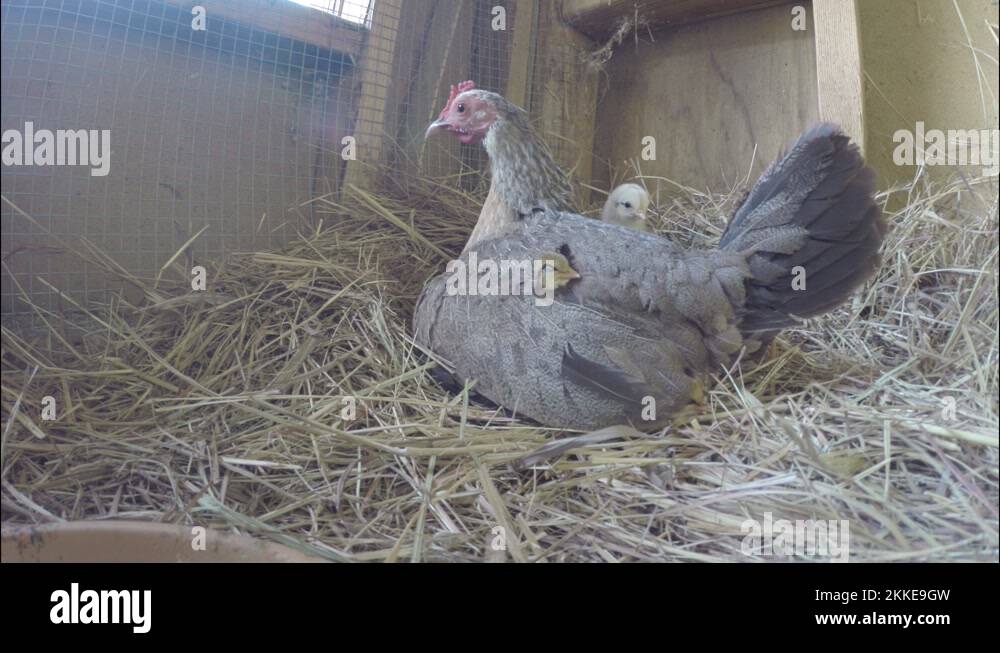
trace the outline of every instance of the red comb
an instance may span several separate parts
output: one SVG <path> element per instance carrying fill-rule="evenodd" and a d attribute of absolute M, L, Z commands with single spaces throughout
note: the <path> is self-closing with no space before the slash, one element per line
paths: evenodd
<path fill-rule="evenodd" d="M 445 106 L 439 115 L 439 120 L 444 119 L 456 97 L 463 92 L 476 88 L 474 81 L 470 80 L 459 83 L 458 85 L 451 85 L 449 98 Z"/>

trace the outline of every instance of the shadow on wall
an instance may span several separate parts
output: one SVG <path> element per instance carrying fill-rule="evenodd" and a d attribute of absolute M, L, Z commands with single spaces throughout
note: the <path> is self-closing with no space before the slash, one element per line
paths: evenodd
<path fill-rule="evenodd" d="M 80 301 L 99 300 L 115 286 L 71 257 L 53 253 L 59 239 L 87 238 L 135 275 L 152 276 L 197 231 L 209 227 L 190 249 L 195 261 L 221 257 L 229 252 L 276 247 L 292 236 L 298 223 L 311 217 L 300 208 L 331 180 L 335 187 L 342 175 L 341 141 L 354 117 L 354 67 L 349 57 L 259 29 L 222 21 L 221 28 L 192 32 L 190 12 L 155 2 L 135 2 L 124 8 L 93 2 L 66 3 L 58 9 L 31 2 L 14 7 L 3 4 L 1 129 L 23 131 L 28 120 L 38 129 L 108 129 L 111 135 L 110 174 L 95 178 L 85 166 L 3 167 L 3 194 L 39 222 L 50 237 L 3 205 L 3 259 L 19 283 L 41 306 L 60 307 L 58 296 L 35 279 L 40 276 Z M 3 272 L 2 312 L 25 311 L 12 279 Z"/>

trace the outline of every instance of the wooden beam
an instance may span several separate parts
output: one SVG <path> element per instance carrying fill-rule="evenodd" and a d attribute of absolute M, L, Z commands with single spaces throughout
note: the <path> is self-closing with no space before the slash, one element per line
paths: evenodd
<path fill-rule="evenodd" d="M 590 191 L 582 185 L 592 183 L 594 135 L 597 107 L 598 71 L 589 65 L 581 55 L 591 50 L 593 44 L 573 28 L 566 25 L 559 15 L 558 4 L 554 2 L 541 2 L 538 7 L 533 74 L 533 94 L 530 115 L 539 132 L 552 148 L 558 164 L 577 181 L 576 198 L 578 207 L 583 208 L 589 204 Z"/>
<path fill-rule="evenodd" d="M 619 19 L 638 13 L 651 29 L 677 25 L 781 4 L 789 0 L 564 0 L 563 15 L 566 21 L 576 29 L 590 37 L 599 40 L 607 39 L 615 30 Z"/>
<path fill-rule="evenodd" d="M 356 138 L 357 160 L 348 161 L 345 177 L 346 183 L 371 188 L 374 184 L 379 166 L 385 163 L 384 151 L 386 132 L 387 101 L 390 87 L 400 19 L 400 0 L 376 0 L 371 29 L 366 39 L 359 64 L 360 72 L 360 94 L 358 100 L 358 112 L 353 134 Z"/>
<path fill-rule="evenodd" d="M 606 161 L 594 175 L 596 187 L 611 188 L 635 175 L 633 161 L 640 166 L 651 194 L 662 193 L 660 202 L 677 192 L 674 184 L 703 189 L 728 190 L 745 178 L 755 179 L 795 136 L 819 120 L 816 86 L 815 48 L 812 29 L 792 31 L 790 7 L 777 6 L 767 9 L 705 21 L 656 35 L 655 40 L 641 39 L 637 47 L 628 41 L 604 67 L 608 88 L 602 92 L 597 121 L 595 150 L 598 162 Z M 655 136 L 657 143 L 655 160 L 642 160 L 643 137 Z"/>
<path fill-rule="evenodd" d="M 508 79 L 505 97 L 514 104 L 527 110 L 529 83 L 531 72 L 530 67 L 531 61 L 532 47 L 535 40 L 534 27 L 536 4 L 535 0 L 517 0 L 515 6 L 515 16 Z"/>
<path fill-rule="evenodd" d="M 209 29 L 211 28 L 213 18 L 221 18 L 253 27 L 323 48 L 355 56 L 359 55 L 366 30 L 363 26 L 351 22 L 324 11 L 283 0 L 272 3 L 269 8 L 249 9 L 246 2 L 239 0 L 164 0 L 165 4 L 176 7 L 188 12 L 196 5 L 205 8 Z"/>
<path fill-rule="evenodd" d="M 863 153 L 865 148 L 863 105 L 863 74 L 856 4 L 855 0 L 813 0 L 814 33 L 816 52 L 817 93 L 820 119 L 838 124 L 858 145 Z"/>

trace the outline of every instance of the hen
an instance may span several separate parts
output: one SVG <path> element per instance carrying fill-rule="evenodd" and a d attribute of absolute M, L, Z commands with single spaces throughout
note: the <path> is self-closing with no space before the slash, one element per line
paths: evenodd
<path fill-rule="evenodd" d="M 855 146 L 833 125 L 820 124 L 802 135 L 786 155 L 766 170 L 732 219 L 716 249 L 687 249 L 654 235 L 587 218 L 570 212 L 570 186 L 521 108 L 468 82 L 454 88 L 448 104 L 427 132 L 452 132 L 464 143 L 483 143 L 492 163 L 490 194 L 460 261 L 474 254 L 481 274 L 486 261 L 534 261 L 547 252 L 560 253 L 577 276 L 556 287 L 551 305 L 539 306 L 533 293 L 513 284 L 506 294 L 450 292 L 448 273 L 429 280 L 418 302 L 414 316 L 415 340 L 449 363 L 459 379 L 476 380 L 475 390 L 491 400 L 545 425 L 588 430 L 624 422 L 647 428 L 665 423 L 673 412 L 699 396 L 712 373 L 733 362 L 740 350 L 755 351 L 783 328 L 837 307 L 876 270 L 886 228 L 873 197 L 874 177 Z"/>

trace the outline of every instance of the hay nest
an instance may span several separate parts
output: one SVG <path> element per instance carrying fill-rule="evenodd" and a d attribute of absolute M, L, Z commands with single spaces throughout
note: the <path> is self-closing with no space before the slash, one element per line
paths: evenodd
<path fill-rule="evenodd" d="M 408 323 L 422 283 L 459 251 L 477 213 L 477 199 L 428 181 L 379 197 L 355 189 L 314 203 L 322 225 L 279 251 L 238 254 L 210 269 L 208 290 L 194 293 L 179 253 L 155 280 L 135 277 L 86 242 L 72 245 L 73 253 L 123 280 L 132 290 L 101 306 L 73 305 L 76 319 L 31 305 L 42 331 L 2 328 L 2 516 L 6 524 L 88 519 L 134 519 L 217 527 L 269 538 L 325 558 L 350 561 L 611 561 L 776 559 L 765 551 L 742 552 L 744 519 L 850 520 L 851 560 L 996 560 L 998 556 L 998 426 L 997 191 L 994 179 L 962 180 L 942 186 L 919 180 L 882 196 L 882 201 L 905 200 L 905 208 L 888 214 L 892 227 L 881 272 L 849 306 L 783 334 L 762 366 L 722 371 L 705 407 L 652 435 L 621 428 L 583 435 L 534 426 L 468 397 L 444 393 L 427 374 L 434 365 L 413 346 Z M 690 192 L 662 207 L 653 224 L 671 237 L 698 246 L 716 238 L 735 198 Z M 41 421 L 42 397 L 55 398 L 58 419 Z M 501 528 L 507 550 L 493 550 Z"/>

